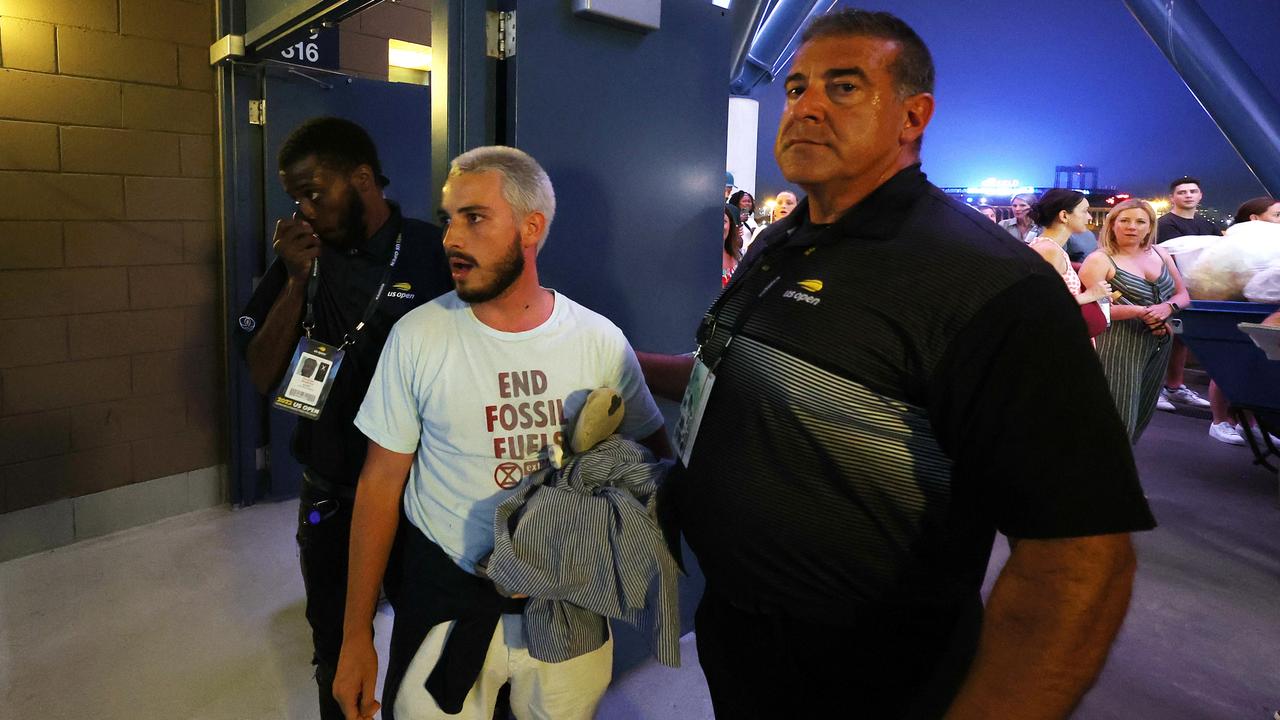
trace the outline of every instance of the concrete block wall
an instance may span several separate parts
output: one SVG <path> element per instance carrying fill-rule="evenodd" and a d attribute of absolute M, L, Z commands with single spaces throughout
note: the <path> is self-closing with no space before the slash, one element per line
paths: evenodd
<path fill-rule="evenodd" d="M 392 38 L 429 46 L 431 42 L 431 29 L 430 0 L 399 0 L 378 4 L 339 24 L 339 55 L 341 70 L 350 74 L 384 81 L 388 79 L 388 39 Z"/>
<path fill-rule="evenodd" d="M 129 486 L 179 487 L 217 473 L 224 447 L 219 361 L 215 101 L 207 48 L 214 38 L 213 0 L 0 0 L 0 522 L 16 513 L 42 518 L 75 500 Z M 105 504 L 125 527 L 125 516 L 154 514 L 154 497 L 137 487 Z M 93 532 L 112 525 L 110 518 L 94 517 Z M 208 493 L 193 491 L 189 496 L 208 501 Z"/>

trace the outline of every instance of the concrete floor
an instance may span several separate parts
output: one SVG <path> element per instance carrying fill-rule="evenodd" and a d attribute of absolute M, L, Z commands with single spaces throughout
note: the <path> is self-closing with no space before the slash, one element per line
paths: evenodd
<path fill-rule="evenodd" d="M 0 565 L 0 717 L 30 720 L 188 718 L 194 720 L 228 720 L 314 717 L 314 691 L 309 672 L 309 643 L 292 535 L 293 503 L 279 503 L 238 510 L 209 509 Z M 1280 704 L 1280 525 L 1275 475 L 1252 465 L 1247 450 L 1210 441 L 1203 417 L 1160 413 L 1136 451 L 1146 488 L 1161 527 L 1137 537 L 1140 570 L 1131 612 L 1102 678 L 1074 717 L 1083 719 L 1267 719 Z M 712 717 L 691 636 L 685 637 L 685 667 L 672 671 L 645 660 L 638 638 L 619 632 L 616 680 L 598 715 L 609 720 L 699 720 Z M 682 590 L 686 628 L 698 590 L 696 579 Z M 376 623 L 384 652 L 391 618 L 380 614 Z M 993 573 L 1005 559 L 1005 544 L 998 541 Z"/>

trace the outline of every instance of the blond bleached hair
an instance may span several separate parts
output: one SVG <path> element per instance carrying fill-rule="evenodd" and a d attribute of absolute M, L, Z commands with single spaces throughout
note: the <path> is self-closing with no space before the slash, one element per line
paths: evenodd
<path fill-rule="evenodd" d="M 1134 198 L 1117 203 L 1108 213 L 1105 219 L 1098 240 L 1099 246 L 1107 255 L 1114 255 L 1118 250 L 1118 246 L 1115 240 L 1113 229 L 1114 223 L 1122 212 L 1132 209 L 1141 209 L 1147 214 L 1150 224 L 1149 232 L 1140 245 L 1140 249 L 1146 249 L 1154 243 L 1157 235 L 1157 215 L 1151 204 L 1145 200 Z"/>
<path fill-rule="evenodd" d="M 470 150 L 453 159 L 448 176 L 450 178 L 467 173 L 496 172 L 502 177 L 502 195 L 513 210 L 518 221 L 533 212 L 541 213 L 545 219 L 545 227 L 537 248 L 539 253 L 545 243 L 555 214 L 556 202 L 553 186 L 546 172 L 534 158 L 519 149 L 506 146 L 484 146 Z"/>

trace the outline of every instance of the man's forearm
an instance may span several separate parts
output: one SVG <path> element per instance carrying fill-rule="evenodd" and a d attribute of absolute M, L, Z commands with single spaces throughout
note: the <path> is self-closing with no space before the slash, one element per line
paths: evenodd
<path fill-rule="evenodd" d="M 299 322 L 304 304 L 306 282 L 296 282 L 291 278 L 285 284 L 246 350 L 246 359 L 251 379 L 259 393 L 266 395 L 279 380 L 286 367 L 301 334 Z"/>
<path fill-rule="evenodd" d="M 695 361 L 691 355 L 671 355 L 642 352 L 636 354 L 647 384 L 653 395 L 678 402 L 682 399 Z"/>
<path fill-rule="evenodd" d="M 389 463 L 373 456 L 379 451 L 385 455 L 390 452 L 370 443 L 370 455 L 360 476 L 352 520 L 346 607 L 344 617 L 344 638 L 369 637 L 379 591 L 399 522 L 399 508 L 412 456 L 402 466 L 398 457 Z"/>
<path fill-rule="evenodd" d="M 1127 610 L 1136 563 L 1128 534 L 1121 534 L 1057 540 L 1018 540 L 988 602 L 978 653 L 961 691 L 946 716 L 947 720 L 989 719 L 1030 720 L 1066 718 L 1098 676 Z"/>

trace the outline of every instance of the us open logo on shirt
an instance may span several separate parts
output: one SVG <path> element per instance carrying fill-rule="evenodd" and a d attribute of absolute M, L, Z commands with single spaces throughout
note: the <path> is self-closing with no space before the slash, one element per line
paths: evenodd
<path fill-rule="evenodd" d="M 788 289 L 783 294 L 784 298 L 806 303 L 813 306 L 820 304 L 821 299 L 815 295 L 823 290 L 823 281 L 816 279 L 809 279 L 800 281 L 796 283 L 798 289 Z"/>
<path fill-rule="evenodd" d="M 385 297 L 399 299 L 414 299 L 415 293 L 411 292 L 412 288 L 410 283 L 404 282 L 393 284 L 391 288 L 387 293 Z"/>

